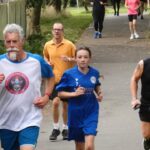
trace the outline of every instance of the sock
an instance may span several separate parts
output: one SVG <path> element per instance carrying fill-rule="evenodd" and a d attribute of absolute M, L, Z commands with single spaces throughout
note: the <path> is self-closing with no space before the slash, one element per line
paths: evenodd
<path fill-rule="evenodd" d="M 53 123 L 54 130 L 55 129 L 59 129 L 59 123 Z"/>
<path fill-rule="evenodd" d="M 62 129 L 67 129 L 68 131 L 68 125 L 63 124 L 62 127 Z"/>

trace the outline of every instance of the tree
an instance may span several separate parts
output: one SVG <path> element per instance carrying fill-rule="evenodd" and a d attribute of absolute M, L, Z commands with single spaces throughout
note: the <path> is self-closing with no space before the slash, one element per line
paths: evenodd
<path fill-rule="evenodd" d="M 28 37 L 33 34 L 41 34 L 40 21 L 41 14 L 41 10 L 42 6 L 44 7 L 46 5 L 53 5 L 56 11 L 56 13 L 61 13 L 62 0 L 26 0 L 27 16 L 27 34 L 26 32 L 27 37 Z M 63 9 L 66 9 L 68 2 L 68 0 L 63 0 Z"/>

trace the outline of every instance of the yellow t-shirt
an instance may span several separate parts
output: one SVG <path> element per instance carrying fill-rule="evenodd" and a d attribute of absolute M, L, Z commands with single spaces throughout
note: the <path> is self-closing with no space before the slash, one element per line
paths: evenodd
<path fill-rule="evenodd" d="M 61 59 L 61 56 L 67 56 L 73 58 L 75 57 L 75 52 L 76 48 L 74 44 L 70 41 L 66 39 L 63 39 L 61 43 L 59 44 L 55 44 L 53 40 L 46 42 L 45 46 L 44 47 L 43 54 L 45 59 L 51 64 L 52 64 L 53 70 L 53 72 L 55 76 L 55 83 L 57 84 L 60 80 L 65 70 L 66 70 L 74 66 L 74 63 L 72 62 L 66 62 Z"/>

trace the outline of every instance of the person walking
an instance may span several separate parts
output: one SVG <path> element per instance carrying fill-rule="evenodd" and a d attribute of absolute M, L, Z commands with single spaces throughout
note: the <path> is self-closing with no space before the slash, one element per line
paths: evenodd
<path fill-rule="evenodd" d="M 113 10 L 114 8 L 114 14 L 115 16 L 119 16 L 120 4 L 121 0 L 112 0 Z"/>
<path fill-rule="evenodd" d="M 54 77 L 52 69 L 46 61 L 40 56 L 36 54 L 32 54 L 27 52 L 23 50 L 24 42 L 24 32 L 21 26 L 14 24 L 7 24 L 3 31 L 4 39 L 4 44 L 6 48 L 6 53 L 0 56 L 0 117 L 0 137 L 2 148 L 5 150 L 34 150 L 37 143 L 42 116 L 41 110 L 48 102 L 54 86 Z M 42 78 L 45 78 L 47 85 L 45 88 L 45 92 L 42 96 L 40 91 Z"/>
<path fill-rule="evenodd" d="M 104 22 L 105 12 L 105 6 L 107 1 L 105 0 L 93 0 L 92 2 L 93 8 L 92 13 L 94 24 L 94 31 L 95 29 L 94 34 L 94 38 L 102 38 L 103 23 Z"/>
<path fill-rule="evenodd" d="M 139 62 L 136 67 L 131 78 L 130 87 L 132 99 L 131 104 L 132 108 L 137 109 L 135 108 L 140 108 L 139 111 L 139 116 L 141 123 L 141 128 L 142 134 L 144 139 L 143 144 L 145 150 L 150 150 L 150 91 L 149 93 L 150 87 L 150 58 L 139 61 Z M 141 98 L 138 97 L 138 83 L 140 79 L 141 81 Z"/>
<path fill-rule="evenodd" d="M 90 66 L 89 65 L 91 58 L 91 50 L 87 47 L 82 47 L 78 49 L 77 50 L 75 56 L 77 64 L 77 66 L 66 71 L 65 72 L 62 77 L 60 83 L 57 85 L 56 90 L 57 88 L 59 94 L 58 95 L 62 98 L 68 99 L 68 119 L 69 135 L 69 139 L 67 140 L 74 140 L 75 142 L 75 149 L 78 150 L 94 150 L 94 140 L 97 133 L 97 128 L 99 112 L 99 101 L 102 101 L 103 96 L 101 91 L 99 79 L 100 75 L 98 70 Z"/>
<path fill-rule="evenodd" d="M 137 20 L 138 10 L 140 6 L 141 5 L 140 0 L 125 0 L 125 6 L 128 10 L 128 16 L 129 24 L 130 34 L 131 32 L 130 40 L 137 39 L 139 38 L 139 36 L 137 32 L 137 28 L 136 30 L 137 26 Z"/>
<path fill-rule="evenodd" d="M 145 9 L 146 11 L 147 9 L 147 0 L 139 0 L 141 1 L 141 5 L 139 9 L 139 15 L 142 20 L 144 19 L 143 14 Z"/>
<path fill-rule="evenodd" d="M 55 86 L 57 85 L 61 78 L 61 77 L 65 70 L 70 68 L 74 66 L 75 62 L 74 55 L 75 57 L 75 51 L 76 49 L 74 44 L 70 41 L 64 38 L 64 28 L 62 23 L 54 23 L 52 31 L 53 39 L 47 42 L 46 43 L 43 51 L 44 57 L 48 63 L 52 66 L 54 75 L 55 75 Z M 60 100 L 62 101 L 62 114 L 63 122 L 62 131 L 62 135 L 64 140 L 68 139 L 68 135 L 67 116 L 67 111 L 68 103 L 66 99 L 61 99 L 58 97 L 57 92 L 55 89 L 54 90 L 51 97 L 49 98 L 52 100 L 52 104 L 53 122 L 53 130 L 49 138 L 51 140 L 56 140 L 58 135 L 60 134 L 60 128 L 59 119 L 60 113 L 59 115 Z"/>

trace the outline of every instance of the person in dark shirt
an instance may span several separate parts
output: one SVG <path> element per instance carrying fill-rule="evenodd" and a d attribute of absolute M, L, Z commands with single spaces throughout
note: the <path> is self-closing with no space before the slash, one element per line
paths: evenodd
<path fill-rule="evenodd" d="M 94 34 L 94 38 L 102 38 L 102 33 L 103 25 L 105 14 L 105 6 L 107 1 L 105 0 L 93 0 L 93 9 L 92 16 L 93 14 L 94 27 L 95 31 Z"/>
<path fill-rule="evenodd" d="M 139 117 L 141 121 L 141 126 L 142 134 L 144 139 L 143 141 L 143 145 L 145 150 L 150 150 L 150 58 L 143 60 L 139 61 L 139 62 L 136 68 L 135 69 L 131 79 L 130 86 L 132 98 L 131 105 L 133 109 L 139 108 Z M 137 95 L 138 95 L 137 90 L 138 92 L 138 81 L 141 80 L 141 98 L 139 99 Z"/>

